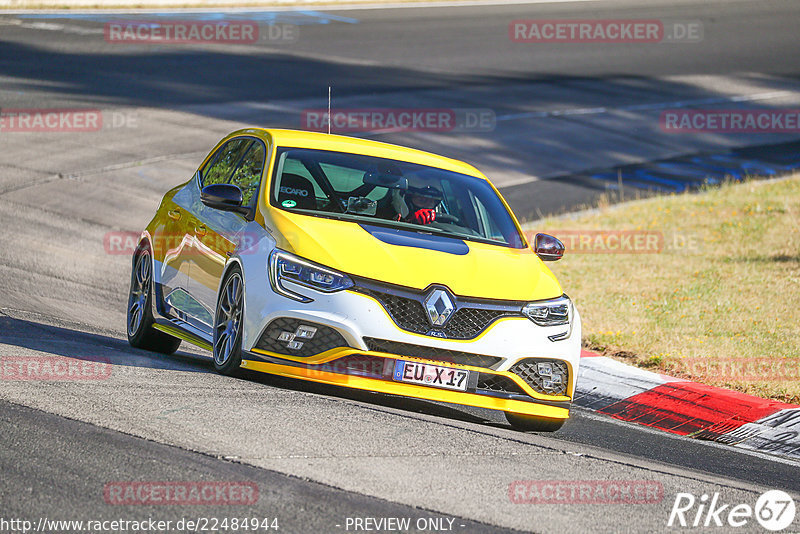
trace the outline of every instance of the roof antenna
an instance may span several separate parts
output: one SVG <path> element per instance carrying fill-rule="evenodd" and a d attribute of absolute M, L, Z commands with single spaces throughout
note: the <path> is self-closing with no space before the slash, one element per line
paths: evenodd
<path fill-rule="evenodd" d="M 331 130 L 331 87 L 329 84 L 328 91 L 328 133 L 330 136 Z"/>

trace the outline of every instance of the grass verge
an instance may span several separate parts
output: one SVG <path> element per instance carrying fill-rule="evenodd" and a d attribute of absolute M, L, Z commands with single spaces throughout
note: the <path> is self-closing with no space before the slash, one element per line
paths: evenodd
<path fill-rule="evenodd" d="M 800 174 L 783 180 L 730 183 L 696 193 L 659 197 L 611 207 L 569 217 L 547 219 L 526 225 L 526 230 L 547 232 L 561 238 L 568 248 L 563 259 L 549 265 L 582 313 L 584 346 L 604 354 L 651 370 L 781 401 L 800 403 Z"/>

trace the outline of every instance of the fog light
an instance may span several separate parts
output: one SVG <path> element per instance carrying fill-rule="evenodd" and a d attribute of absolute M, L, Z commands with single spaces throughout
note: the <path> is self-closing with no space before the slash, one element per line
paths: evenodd
<path fill-rule="evenodd" d="M 295 338 L 306 339 L 312 339 L 317 332 L 317 328 L 305 325 L 299 325 L 295 333 Z"/>

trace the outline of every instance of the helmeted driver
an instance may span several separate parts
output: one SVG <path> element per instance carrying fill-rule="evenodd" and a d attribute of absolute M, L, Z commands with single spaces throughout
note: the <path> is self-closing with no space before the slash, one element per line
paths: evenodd
<path fill-rule="evenodd" d="M 443 196 L 441 191 L 435 187 L 428 185 L 424 187 L 409 187 L 405 195 L 405 201 L 409 209 L 409 213 L 403 220 L 407 222 L 414 222 L 418 224 L 425 225 L 430 224 L 436 220 L 436 209 L 442 201 Z"/>

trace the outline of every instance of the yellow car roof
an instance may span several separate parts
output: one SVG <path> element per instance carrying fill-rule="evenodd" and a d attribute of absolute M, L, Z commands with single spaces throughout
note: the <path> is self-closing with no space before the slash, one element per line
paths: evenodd
<path fill-rule="evenodd" d="M 235 132 L 235 134 L 247 133 L 264 135 L 272 140 L 276 146 L 316 149 L 358 154 L 404 161 L 443 169 L 468 175 L 486 180 L 485 176 L 473 166 L 461 161 L 423 151 L 386 143 L 365 139 L 339 135 L 297 130 L 278 129 L 252 128 Z"/>

